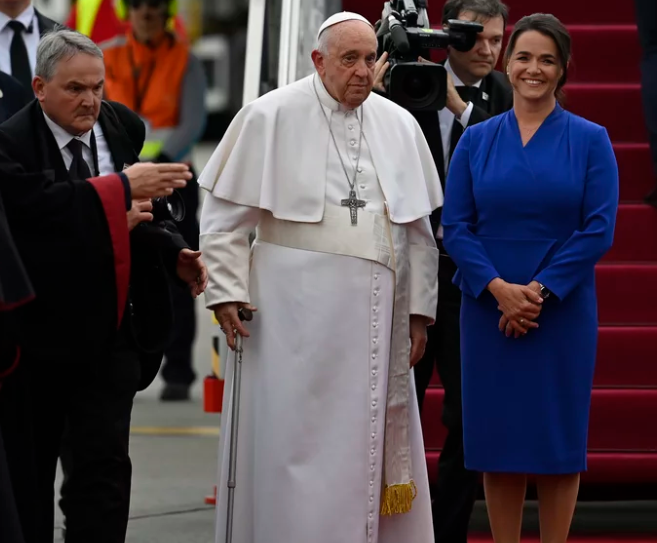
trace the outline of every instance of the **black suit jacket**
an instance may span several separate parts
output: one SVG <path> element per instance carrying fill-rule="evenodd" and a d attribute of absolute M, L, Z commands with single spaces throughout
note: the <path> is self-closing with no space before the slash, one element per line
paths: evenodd
<path fill-rule="evenodd" d="M 473 102 L 473 109 L 467 126 L 472 126 L 509 110 L 513 107 L 513 94 L 512 89 L 505 76 L 497 71 L 493 71 L 487 77 L 483 79 L 477 97 Z M 435 112 L 413 112 L 414 116 L 418 122 L 429 145 L 445 191 L 447 176 L 445 172 L 444 153 L 439 117 Z M 435 234 L 440 223 L 441 208 L 433 212 L 431 220 Z M 452 139 L 453 143 L 450 150 L 450 158 L 460 137 Z M 459 122 L 455 120 L 455 126 Z"/>
<path fill-rule="evenodd" d="M 25 89 L 18 81 L 10 75 L 0 71 L 0 124 L 7 120 L 25 106 L 33 99 L 33 95 L 31 91 Z"/>
<path fill-rule="evenodd" d="M 128 305 L 121 325 L 129 334 L 142 362 L 142 376 L 140 388 L 145 388 L 156 376 L 166 347 L 170 340 L 173 317 L 169 283 L 174 279 L 178 252 L 188 246 L 172 224 L 167 223 L 151 224 L 142 223 L 131 232 L 131 278 Z M 84 276 L 84 270 L 76 269 L 75 264 L 58 263 L 58 254 L 52 254 L 53 268 L 46 270 L 42 269 L 31 275 L 37 298 L 25 311 L 30 314 L 26 320 L 32 331 L 42 329 L 45 335 L 40 345 L 27 346 L 39 356 L 57 353 L 58 358 L 86 361 L 107 346 L 95 344 L 92 338 L 80 337 L 80 330 L 88 327 L 87 321 L 93 318 L 93 314 L 77 314 L 67 311 L 67 298 L 113 297 L 114 291 L 104 285 L 113 284 L 113 276 L 88 278 Z M 64 182 L 70 177 L 54 137 L 47 124 L 38 101 L 34 100 L 0 127 L 0 142 L 23 167 L 28 172 L 46 172 L 53 181 Z M 116 171 L 121 171 L 128 165 L 136 163 L 145 139 L 145 128 L 141 119 L 124 105 L 114 102 L 103 102 L 99 121 L 110 150 Z M 79 313 L 79 305 L 72 304 Z"/>

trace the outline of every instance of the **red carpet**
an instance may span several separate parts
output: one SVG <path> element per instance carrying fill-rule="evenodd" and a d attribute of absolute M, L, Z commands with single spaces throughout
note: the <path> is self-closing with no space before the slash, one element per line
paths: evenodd
<path fill-rule="evenodd" d="M 603 535 L 574 535 L 569 538 L 569 543 L 654 543 L 656 538 L 650 536 L 618 535 L 605 536 Z M 492 543 L 492 536 L 483 534 L 474 534 L 468 536 L 468 543 Z M 521 538 L 523 543 L 540 543 L 540 538 L 536 535 L 528 535 Z"/>
<path fill-rule="evenodd" d="M 590 2 L 566 0 L 507 0 L 511 13 L 511 24 L 525 15 L 537 12 L 552 13 L 568 26 L 573 40 L 573 60 L 566 92 L 566 109 L 606 127 L 613 142 L 619 167 L 621 204 L 619 211 L 614 245 L 596 271 L 599 305 L 600 332 L 589 436 L 589 471 L 582 477 L 586 481 L 609 483 L 657 483 L 657 303 L 657 211 L 640 203 L 655 183 L 648 145 L 640 92 L 640 52 L 632 2 Z M 430 476 L 435 479 L 438 453 L 446 435 L 440 419 L 443 392 L 435 375 L 434 382 L 426 397 L 423 420 Z M 375 21 L 380 17 L 383 0 L 344 0 L 344 9 L 356 11 Z M 429 15 L 434 26 L 439 26 L 441 1 L 432 1 Z M 586 540 L 610 543 L 629 539 L 615 536 L 610 538 L 600 537 Z M 472 542 L 481 543 L 492 540 L 487 536 Z M 572 541 L 585 541 L 578 537 Z"/>

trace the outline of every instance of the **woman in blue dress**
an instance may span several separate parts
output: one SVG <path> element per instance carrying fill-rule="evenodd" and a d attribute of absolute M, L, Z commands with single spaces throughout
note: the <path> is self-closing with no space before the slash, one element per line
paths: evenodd
<path fill-rule="evenodd" d="M 564 26 L 551 15 L 534 14 L 517 22 L 505 56 L 506 71 L 514 90 L 514 109 L 466 130 L 455 151 L 449 171 L 443 215 L 444 243 L 459 269 L 454 279 L 463 293 L 461 320 L 463 420 L 466 469 L 483 472 L 489 518 L 495 543 L 518 543 L 528 474 L 535 478 L 538 492 L 542 541 L 560 543 L 567 539 L 579 488 L 579 473 L 586 469 L 587 434 L 598 330 L 594 267 L 612 244 L 618 200 L 618 168 L 606 129 L 565 111 L 558 102 L 570 59 L 570 37 Z"/>

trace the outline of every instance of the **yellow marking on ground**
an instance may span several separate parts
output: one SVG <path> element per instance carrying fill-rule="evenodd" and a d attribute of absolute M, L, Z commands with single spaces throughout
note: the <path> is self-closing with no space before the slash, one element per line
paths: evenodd
<path fill-rule="evenodd" d="M 131 434 L 134 435 L 172 436 L 220 436 L 220 429 L 217 427 L 131 427 Z"/>

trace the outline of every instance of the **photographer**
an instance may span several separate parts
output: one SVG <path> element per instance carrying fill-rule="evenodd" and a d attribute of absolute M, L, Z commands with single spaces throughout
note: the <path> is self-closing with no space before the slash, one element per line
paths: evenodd
<path fill-rule="evenodd" d="M 170 334 L 172 318 L 168 275 L 188 285 L 194 297 L 204 291 L 207 275 L 199 253 L 190 250 L 172 225 L 152 215 L 149 194 L 133 192 L 132 208 L 124 218 L 130 229 L 130 275 L 127 299 L 116 303 L 116 286 L 125 266 L 106 270 L 101 265 L 114 259 L 106 250 L 90 251 L 78 241 L 83 232 L 101 228 L 86 210 L 73 207 L 67 217 L 50 218 L 52 226 L 45 232 L 39 221 L 13 217 L 22 228 L 13 232 L 37 296 L 20 314 L 19 340 L 22 347 L 20 373 L 3 387 L 3 401 L 23 406 L 20 425 L 3 417 L 3 431 L 15 488 L 20 488 L 19 509 L 27 542 L 52 540 L 54 520 L 53 490 L 58 456 L 65 459 L 66 482 L 62 489 L 61 507 L 67 522 L 67 541 L 124 542 L 127 526 L 132 467 L 128 453 L 131 408 L 136 392 L 146 387 L 156 375 Z M 33 89 L 38 99 L 0 126 L 0 151 L 27 174 L 52 178 L 53 187 L 123 170 L 128 174 L 138 160 L 146 131 L 140 119 L 123 105 L 101 102 L 105 72 L 102 52 L 89 38 L 62 28 L 46 35 L 39 44 Z M 108 322 L 105 310 L 111 302 L 117 308 L 120 324 Z M 40 212 L 46 215 L 51 212 L 45 205 Z M 6 201 L 8 214 L 16 214 Z M 25 445 L 26 434 L 33 440 Z"/>
<path fill-rule="evenodd" d="M 442 245 L 442 231 L 440 217 L 442 208 L 432 214 L 432 223 L 441 254 L 439 270 L 439 296 L 436 324 L 428 329 L 428 343 L 424 357 L 415 368 L 418 400 L 421 408 L 435 363 L 445 392 L 442 421 L 448 432 L 440 457 L 438 477 L 433 506 L 435 538 L 442 543 L 465 543 L 470 519 L 478 487 L 478 474 L 465 469 L 464 462 L 461 393 L 460 342 L 460 320 L 461 291 L 452 281 L 457 268 Z M 512 90 L 503 74 L 494 70 L 500 56 L 508 12 L 506 6 L 498 0 L 448 0 L 443 7 L 442 23 L 445 27 L 453 19 L 478 22 L 484 26 L 473 48 L 464 53 L 449 46 L 444 64 L 447 73 L 447 94 L 446 107 L 438 112 L 411 112 L 418 121 L 429 144 L 444 187 L 451 157 L 464 129 L 513 108 Z M 380 92 L 385 92 L 383 81 L 389 66 L 388 55 L 384 53 L 378 60 L 374 84 Z"/>
<path fill-rule="evenodd" d="M 191 162 L 191 150 L 203 133 L 206 121 L 205 97 L 206 83 L 201 62 L 193 53 L 188 43 L 168 30 L 174 13 L 171 0 L 120 0 L 128 15 L 130 26 L 126 34 L 100 45 L 104 53 L 107 76 L 105 91 L 106 98 L 125 105 L 143 118 L 149 128 L 141 159 L 159 162 Z M 166 359 L 161 372 L 165 385 L 161 395 L 162 401 L 184 401 L 189 399 L 190 388 L 196 378 L 193 368 L 192 353 L 196 330 L 196 319 L 194 302 L 183 288 L 173 288 L 174 317 L 173 338 L 165 353 Z M 186 208 L 185 217 L 177 225 L 179 231 L 190 247 L 197 250 L 199 243 L 199 228 L 197 217 L 199 194 L 197 182 L 193 182 L 180 192 Z"/>

